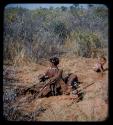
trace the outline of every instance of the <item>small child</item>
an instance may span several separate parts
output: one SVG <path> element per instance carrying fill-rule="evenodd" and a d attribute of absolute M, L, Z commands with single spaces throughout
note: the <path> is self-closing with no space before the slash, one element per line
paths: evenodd
<path fill-rule="evenodd" d="M 103 67 L 106 62 L 106 58 L 103 56 L 101 56 L 98 61 L 93 68 L 95 70 L 93 71 L 100 72 L 101 72 L 102 76 L 103 74 L 103 73 L 105 70 Z"/>

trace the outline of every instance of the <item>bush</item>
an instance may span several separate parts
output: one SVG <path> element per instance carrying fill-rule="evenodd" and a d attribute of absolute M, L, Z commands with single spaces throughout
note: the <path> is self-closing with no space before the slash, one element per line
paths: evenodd
<path fill-rule="evenodd" d="M 101 42 L 102 44 L 102 42 L 98 35 L 98 34 L 93 33 L 89 32 L 84 32 L 80 31 L 78 32 L 73 32 L 70 37 L 71 37 L 71 39 L 67 38 L 69 39 L 65 42 L 65 47 L 66 47 L 71 51 L 73 51 L 73 53 L 79 56 L 87 57 L 91 57 L 92 54 L 94 49 L 102 48 Z"/>
<path fill-rule="evenodd" d="M 12 63 L 19 62 L 31 61 L 36 62 L 41 58 L 47 58 L 53 55 L 57 55 L 59 56 L 63 54 L 64 52 L 67 53 L 72 53 L 78 55 L 78 56 L 91 57 L 93 49 L 103 48 L 108 46 L 108 34 L 107 36 L 108 28 L 108 19 L 106 18 L 108 15 L 106 8 L 100 7 L 98 5 L 98 8 L 93 7 L 95 8 L 90 9 L 90 10 L 77 7 L 72 7 L 68 8 L 65 10 L 64 8 L 60 9 L 61 8 L 53 9 L 46 9 L 40 8 L 35 10 L 31 10 L 20 8 L 5 8 L 4 15 L 4 61 L 8 61 Z"/>
<path fill-rule="evenodd" d="M 59 40 L 59 42 L 62 42 L 59 44 L 63 44 L 64 41 L 67 37 L 69 33 L 68 28 L 67 30 L 66 26 L 63 22 L 59 21 L 54 21 L 50 24 L 51 32 L 52 32 L 56 35 L 58 36 Z"/>

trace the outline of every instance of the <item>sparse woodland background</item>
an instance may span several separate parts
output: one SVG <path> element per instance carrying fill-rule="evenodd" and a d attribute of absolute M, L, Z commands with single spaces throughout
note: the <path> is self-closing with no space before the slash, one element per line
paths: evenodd
<path fill-rule="evenodd" d="M 26 9 L 19 7 L 11 8 L 5 8 L 4 13 L 4 56 L 4 63 L 16 64 L 17 62 L 22 64 L 24 61 L 24 63 L 31 62 L 37 63 L 38 62 L 40 58 L 48 58 L 53 55 L 61 56 L 66 55 L 70 55 L 72 54 L 76 56 L 87 57 L 96 57 L 100 54 L 104 54 L 105 55 L 107 54 L 108 42 L 108 8 L 104 5 L 88 5 L 88 8 L 83 8 L 78 5 L 80 4 L 74 4 L 74 5 L 69 7 L 69 8 L 63 6 L 59 8 L 59 7 L 55 8 L 49 7 L 51 8 L 41 8 L 33 10 Z"/>

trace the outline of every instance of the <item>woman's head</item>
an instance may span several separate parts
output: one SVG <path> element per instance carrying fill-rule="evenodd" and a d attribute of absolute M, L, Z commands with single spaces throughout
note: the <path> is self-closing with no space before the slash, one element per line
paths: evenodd
<path fill-rule="evenodd" d="M 51 57 L 49 61 L 54 65 L 57 66 L 59 63 L 59 58 L 57 57 Z"/>

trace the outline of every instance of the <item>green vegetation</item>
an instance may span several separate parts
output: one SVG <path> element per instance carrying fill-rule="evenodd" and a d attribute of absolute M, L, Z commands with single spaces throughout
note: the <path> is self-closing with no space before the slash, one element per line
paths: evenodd
<path fill-rule="evenodd" d="M 102 52 L 103 48 L 108 48 L 108 8 L 103 5 L 89 5 L 87 9 L 86 9 L 79 7 L 79 4 L 75 4 L 69 8 L 65 7 L 58 8 L 54 8 L 50 7 L 49 9 L 45 8 L 41 8 L 34 10 L 30 10 L 22 8 L 6 8 L 4 12 L 4 61 L 12 63 L 12 64 L 18 62 L 27 62 L 29 61 L 36 62 L 41 58 L 47 58 L 53 55 L 57 55 L 60 56 L 60 55 L 69 53 L 80 56 L 87 57 L 91 57 L 93 52 L 93 50 L 98 50 L 99 48 Z"/>

